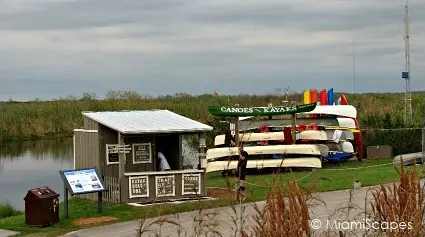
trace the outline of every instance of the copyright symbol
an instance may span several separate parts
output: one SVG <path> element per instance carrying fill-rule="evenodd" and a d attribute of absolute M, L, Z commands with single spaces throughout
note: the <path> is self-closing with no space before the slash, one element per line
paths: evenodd
<path fill-rule="evenodd" d="M 321 228 L 321 221 L 319 219 L 315 219 L 311 221 L 310 224 L 313 229 L 317 229 Z"/>

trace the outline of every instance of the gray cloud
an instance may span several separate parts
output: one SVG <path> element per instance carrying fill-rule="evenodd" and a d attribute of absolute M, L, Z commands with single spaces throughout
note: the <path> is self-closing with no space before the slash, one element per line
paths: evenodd
<path fill-rule="evenodd" d="M 308 87 L 334 87 L 336 91 L 352 91 L 352 41 L 354 35 L 356 56 L 357 91 L 363 92 L 378 91 L 402 91 L 404 85 L 400 76 L 404 66 L 403 20 L 404 16 L 403 3 L 383 0 L 368 1 L 340 0 L 261 1 L 257 0 L 238 1 L 234 0 L 204 1 L 172 0 L 141 1 L 133 0 L 46 0 L 40 1 L 0 0 L 0 84 L 0 99 L 16 98 L 29 99 L 36 97 L 46 98 L 78 94 L 88 90 L 103 95 L 108 89 L 133 89 L 145 94 L 158 94 L 182 92 L 199 93 L 215 91 L 230 93 L 261 93 L 270 92 L 277 87 L 289 86 L 295 91 L 300 91 Z M 425 15 L 425 5 L 419 0 L 411 0 L 412 60 L 412 88 L 425 90 L 425 82 L 419 79 L 425 72 L 425 51 L 421 44 L 425 37 Z"/>

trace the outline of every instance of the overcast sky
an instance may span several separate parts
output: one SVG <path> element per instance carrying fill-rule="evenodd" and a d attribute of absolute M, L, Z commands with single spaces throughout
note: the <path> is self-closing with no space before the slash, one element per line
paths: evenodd
<path fill-rule="evenodd" d="M 36 98 L 47 99 L 73 94 L 78 96 L 85 92 L 91 92 L 102 96 L 109 90 L 132 90 L 151 95 L 172 94 L 180 92 L 193 93 L 266 93 L 288 86 L 297 93 L 307 88 L 332 88 L 336 91 L 353 92 L 353 36 L 355 41 L 356 77 L 356 92 L 402 92 L 405 85 L 400 73 L 404 70 L 404 1 L 398 0 L 148 0 L 0 0 L 0 100 L 13 99 L 24 100 Z M 410 0 L 412 90 L 425 90 L 425 2 L 421 0 Z"/>

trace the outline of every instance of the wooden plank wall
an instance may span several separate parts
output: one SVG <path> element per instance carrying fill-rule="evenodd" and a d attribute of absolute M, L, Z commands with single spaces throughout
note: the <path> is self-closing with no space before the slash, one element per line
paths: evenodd
<path fill-rule="evenodd" d="M 97 127 L 99 126 L 97 122 L 87 117 L 84 117 L 84 129 L 89 130 L 96 130 L 100 129 Z"/>
<path fill-rule="evenodd" d="M 104 176 L 113 177 L 119 177 L 118 162 L 117 164 L 113 164 L 107 165 L 106 146 L 106 144 L 117 144 L 118 142 L 118 132 L 100 124 L 98 125 L 99 129 L 98 131 L 99 135 L 99 155 L 100 167 L 100 171 Z"/>
<path fill-rule="evenodd" d="M 74 130 L 74 147 L 75 169 L 92 168 L 98 168 L 98 170 L 100 166 L 99 161 L 98 137 L 98 133 L 93 130 Z M 85 194 L 83 195 L 79 195 L 79 197 L 86 198 L 92 200 L 97 200 L 97 194 Z"/>
<path fill-rule="evenodd" d="M 150 142 L 151 144 L 151 151 L 152 163 L 133 164 L 133 151 L 129 152 L 131 153 L 126 154 L 126 159 L 125 172 L 136 172 L 155 171 L 156 169 L 156 143 L 155 136 L 151 135 L 124 135 L 124 143 L 130 145 L 131 149 L 132 148 L 132 144 L 137 143 L 146 143 Z M 118 165 L 117 168 L 118 170 Z"/>

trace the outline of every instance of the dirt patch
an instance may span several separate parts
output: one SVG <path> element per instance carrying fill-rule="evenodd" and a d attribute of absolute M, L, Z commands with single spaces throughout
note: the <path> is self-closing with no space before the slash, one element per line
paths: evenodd
<path fill-rule="evenodd" d="M 96 217 L 82 218 L 75 221 L 75 225 L 79 226 L 83 226 L 95 224 L 99 224 L 107 222 L 109 222 L 117 220 L 117 218 L 116 217 L 108 216 L 99 216 L 101 217 Z"/>
<path fill-rule="evenodd" d="M 209 197 L 218 198 L 231 198 L 231 199 L 235 198 L 236 193 L 234 192 L 236 191 L 225 188 L 208 188 L 208 195 Z"/>

